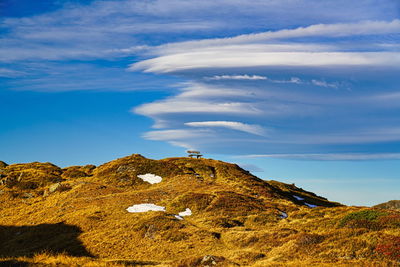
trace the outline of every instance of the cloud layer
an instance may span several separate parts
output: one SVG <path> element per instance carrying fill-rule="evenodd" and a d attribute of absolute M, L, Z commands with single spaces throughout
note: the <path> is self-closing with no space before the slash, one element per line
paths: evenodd
<path fill-rule="evenodd" d="M 146 116 L 154 120 L 154 129 L 143 134 L 144 138 L 166 142 L 185 147 L 230 154 L 294 155 L 344 154 L 354 155 L 396 153 L 400 152 L 399 128 L 400 108 L 399 102 L 400 38 L 399 2 L 389 0 L 350 1 L 346 0 L 258 0 L 252 1 L 234 0 L 120 0 L 116 1 L 92 1 L 85 4 L 67 2 L 58 10 L 29 17 L 3 17 L 1 21 L 0 64 L 0 76 L 5 88 L 16 90 L 51 91 L 96 90 L 108 91 L 135 90 L 157 90 L 168 96 L 141 104 L 131 109 L 136 114 Z"/>
<path fill-rule="evenodd" d="M 157 128 L 170 128 L 193 132 L 188 126 L 207 131 L 207 135 L 181 139 L 177 136 L 162 139 L 180 145 L 217 152 L 225 151 L 232 153 L 231 146 L 236 146 L 239 152 L 253 154 L 256 150 L 266 157 L 336 160 L 394 159 L 400 150 L 399 123 L 400 110 L 393 105 L 393 96 L 397 96 L 399 88 L 397 74 L 400 70 L 400 52 L 390 44 L 400 37 L 400 19 L 389 21 L 366 21 L 332 24 L 320 24 L 303 27 L 221 38 L 174 43 L 147 48 L 147 52 L 154 57 L 130 65 L 130 70 L 154 73 L 172 73 L 192 81 L 181 85 L 181 92 L 174 96 L 138 107 L 134 112 L 154 118 Z M 163 130 L 152 132 L 152 139 Z"/>

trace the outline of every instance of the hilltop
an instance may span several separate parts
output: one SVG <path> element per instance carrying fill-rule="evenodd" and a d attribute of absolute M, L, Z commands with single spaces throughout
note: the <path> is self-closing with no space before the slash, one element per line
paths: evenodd
<path fill-rule="evenodd" d="M 290 184 L 263 180 L 234 164 L 208 159 L 172 158 L 153 160 L 135 154 L 97 166 L 90 165 L 61 168 L 50 163 L 0 164 L 0 260 L 4 263 L 85 265 L 96 266 L 122 266 L 126 265 L 155 266 L 243 266 L 354 265 L 395 264 L 399 261 L 400 212 L 361 207 L 347 207 Z"/>
<path fill-rule="evenodd" d="M 395 209 L 400 210 L 400 200 L 390 200 L 390 201 L 376 205 L 375 204 L 374 208 L 389 209 Z"/>

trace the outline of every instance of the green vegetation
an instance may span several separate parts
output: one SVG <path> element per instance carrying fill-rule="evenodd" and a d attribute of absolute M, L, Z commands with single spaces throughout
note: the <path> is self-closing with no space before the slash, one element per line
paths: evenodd
<path fill-rule="evenodd" d="M 339 225 L 341 227 L 360 228 L 364 227 L 370 229 L 378 229 L 383 225 L 379 224 L 379 223 L 377 219 L 383 216 L 387 215 L 387 213 L 382 211 L 368 209 L 350 213 L 348 214 L 340 220 Z"/>

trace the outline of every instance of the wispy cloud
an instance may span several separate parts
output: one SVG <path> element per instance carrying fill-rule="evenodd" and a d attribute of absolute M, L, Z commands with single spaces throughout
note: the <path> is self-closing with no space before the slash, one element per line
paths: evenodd
<path fill-rule="evenodd" d="M 331 88 L 338 88 L 340 84 L 332 82 L 333 83 L 331 83 L 324 80 L 319 80 L 313 79 L 310 81 L 303 80 L 297 77 L 291 77 L 290 79 L 284 80 L 271 79 L 265 76 L 259 75 L 252 75 L 245 74 L 241 75 L 217 75 L 210 77 L 204 77 L 205 80 L 211 81 L 216 80 L 214 81 L 227 80 L 247 80 L 252 81 L 263 80 L 268 81 L 272 83 L 291 84 L 307 84 L 324 87 Z"/>
<path fill-rule="evenodd" d="M 305 82 L 300 79 L 301 78 L 295 77 L 291 77 L 290 79 L 286 80 L 271 80 L 272 82 L 277 83 L 289 83 L 298 84 L 302 84 Z"/>
<path fill-rule="evenodd" d="M 240 131 L 262 136 L 265 136 L 267 131 L 262 127 L 259 125 L 252 125 L 239 122 L 229 121 L 204 121 L 200 122 L 189 122 L 185 123 L 185 125 L 193 127 L 205 127 L 203 128 L 212 127 L 222 127 Z"/>
<path fill-rule="evenodd" d="M 305 24 L 312 24 L 318 22 L 331 23 L 338 20 L 345 22 L 342 26 L 329 26 L 321 25 L 279 33 L 273 32 L 273 39 L 282 35 L 298 36 L 300 34 L 317 34 L 321 32 L 330 32 L 335 35 L 353 32 L 360 34 L 368 31 L 391 32 L 396 31 L 397 21 L 387 24 L 377 21 L 366 21 L 359 27 L 351 22 L 368 19 L 378 19 L 384 15 L 387 20 L 396 16 L 396 4 L 388 1 L 367 0 L 379 4 L 383 9 L 375 10 L 369 5 L 363 5 L 342 0 L 322 4 L 318 1 L 254 1 L 250 3 L 245 1 L 205 0 L 201 4 L 193 0 L 162 0 L 154 1 L 120 0 L 118 1 L 93 1 L 88 4 L 67 4 L 58 10 L 52 12 L 30 17 L 20 18 L 3 18 L 1 27 L 6 30 L 2 38 L 2 58 L 9 61 L 31 59 L 57 59 L 108 58 L 120 49 L 131 47 L 135 44 L 139 46 L 143 45 L 142 36 L 152 43 L 157 43 L 161 39 L 168 43 L 168 36 L 178 33 L 182 36 L 188 33 L 192 35 L 208 33 L 215 37 L 225 32 L 233 33 L 239 29 L 244 29 L 256 31 L 286 27 L 296 24 L 300 17 Z M 322 17 L 316 12 L 310 10 L 331 10 L 334 6 L 338 11 L 328 17 Z M 301 6 L 307 16 L 301 15 L 297 12 Z M 220 11 L 220 6 L 229 11 L 228 15 Z M 260 34 L 251 38 L 271 38 Z M 283 15 L 287 16 L 287 20 L 276 20 Z M 248 38 L 243 36 L 236 40 Z"/>
<path fill-rule="evenodd" d="M 154 140 L 180 140 L 196 138 L 205 137 L 210 135 L 211 131 L 207 130 L 188 130 L 181 129 L 177 130 L 166 130 L 152 131 L 148 132 L 143 136 L 147 139 Z"/>
<path fill-rule="evenodd" d="M 291 77 L 290 79 L 286 80 L 274 80 L 270 79 L 268 80 L 274 83 L 300 84 L 313 85 L 322 87 L 333 88 L 338 88 L 339 86 L 339 84 L 334 82 L 331 83 L 324 80 L 319 80 L 313 79 L 310 81 L 303 80 L 297 77 Z"/>
<path fill-rule="evenodd" d="M 147 115 L 169 114 L 180 113 L 184 113 L 188 114 L 193 113 L 218 114 L 218 113 L 225 114 L 257 114 L 261 111 L 249 104 L 238 102 L 222 102 L 214 103 L 207 101 L 197 101 L 170 99 L 172 100 L 154 102 L 149 104 L 145 104 L 134 109 L 133 111 L 138 114 Z"/>
<path fill-rule="evenodd" d="M 269 79 L 265 76 L 255 75 L 249 75 L 245 74 L 243 75 L 217 75 L 210 77 L 204 77 L 204 79 L 209 80 L 265 80 Z"/>
<path fill-rule="evenodd" d="M 206 140 L 215 136 L 215 135 L 212 131 L 204 129 L 197 130 L 187 129 L 174 129 L 170 130 L 164 130 L 150 131 L 143 134 L 143 138 L 148 140 L 161 141 L 165 141 L 175 146 L 183 147 L 186 149 L 197 149 L 193 144 L 192 140 L 196 139 L 197 140 L 201 140 L 197 144 L 202 143 L 201 139 L 202 140 Z"/>
<path fill-rule="evenodd" d="M 152 1 L 121 0 L 117 1 L 93 1 L 84 5 L 69 4 L 56 11 L 26 18 L 3 18 L 0 57 L 5 63 L 0 75 L 7 78 L 7 88 L 43 91 L 94 90 L 167 90 L 167 97 L 163 99 L 152 99 L 150 103 L 141 103 L 131 110 L 136 114 L 144 115 L 154 120 L 153 127 L 159 129 L 144 134 L 144 138 L 169 142 L 183 147 L 217 149 L 223 153 L 270 154 L 319 154 L 326 151 L 352 154 L 370 150 L 383 153 L 400 151 L 398 134 L 399 116 L 397 100 L 400 59 L 398 43 L 400 28 L 397 1 L 383 0 L 349 1 L 345 0 L 326 1 L 312 0 L 249 1 L 239 0 L 162 0 Z M 25 75 L 20 76 L 11 70 L 23 71 Z M 130 73 L 124 69 L 129 64 Z M 343 90 L 348 84 L 351 90 Z"/>
<path fill-rule="evenodd" d="M 261 134 L 253 139 L 236 136 L 234 141 L 224 132 L 215 132 L 214 138 L 208 140 L 209 144 L 214 144 L 224 139 L 228 148 L 230 142 L 241 143 L 241 151 L 254 151 L 267 150 L 285 157 L 316 159 L 369 159 L 370 156 L 358 153 L 365 147 L 388 142 L 399 142 L 396 126 L 395 112 L 387 108 L 382 111 L 383 106 L 369 105 L 367 99 L 376 94 L 376 89 L 370 81 L 376 79 L 383 81 L 381 73 L 386 76 L 385 80 L 394 81 L 400 65 L 400 54 L 396 51 L 380 46 L 366 47 L 370 39 L 376 39 L 378 35 L 385 40 L 394 34 L 400 33 L 400 20 L 395 19 L 390 21 L 364 21 L 348 23 L 320 24 L 268 32 L 235 36 L 230 38 L 218 38 L 174 43 L 147 48 L 149 58 L 131 65 L 130 70 L 154 73 L 173 73 L 194 81 L 191 85 L 169 98 L 140 106 L 135 112 L 154 118 L 157 127 L 181 127 L 185 126 L 209 128 L 227 128 L 255 133 L 257 131 L 247 126 L 255 126 L 275 131 Z M 377 120 L 379 116 L 366 118 L 370 114 L 386 114 L 386 121 Z M 319 152 L 328 150 L 332 151 L 345 152 L 327 155 Z M 202 146 L 195 140 L 185 142 Z M 386 153 L 379 157 L 376 154 L 372 157 L 385 159 Z M 387 86 L 384 91 L 396 90 Z M 350 91 L 349 84 L 353 87 Z"/>
<path fill-rule="evenodd" d="M 164 56 L 146 60 L 134 64 L 129 68 L 132 70 L 142 70 L 146 72 L 164 73 L 198 69 L 217 68 L 235 68 L 258 67 L 319 67 L 342 66 L 348 66 L 352 67 L 359 66 L 400 66 L 400 55 L 395 52 L 266 52 L 256 52 L 250 51 L 244 52 L 233 49 L 225 49 L 222 47 L 213 51 L 205 52 L 190 52 Z"/>
<path fill-rule="evenodd" d="M 285 159 L 308 160 L 336 161 L 359 160 L 395 160 L 400 159 L 400 153 L 342 153 L 338 154 L 337 152 L 332 154 L 263 154 L 245 155 L 237 156 L 237 158 L 268 158 Z"/>
<path fill-rule="evenodd" d="M 333 83 L 329 83 L 325 81 L 321 80 L 317 80 L 313 79 L 312 81 L 311 79 L 311 83 L 317 86 L 327 87 L 332 88 L 337 88 L 338 86 L 337 84 Z"/>
<path fill-rule="evenodd" d="M 391 21 L 364 21 L 352 23 L 322 24 L 317 24 L 304 27 L 299 27 L 295 29 L 286 29 L 275 31 L 270 31 L 254 34 L 246 34 L 228 38 L 218 38 L 165 44 L 153 48 L 155 54 L 165 54 L 169 55 L 178 53 L 183 50 L 188 52 L 193 51 L 201 51 L 206 52 L 211 50 L 210 48 L 216 49 L 218 46 L 222 51 L 222 47 L 233 48 L 238 45 L 247 50 L 251 48 L 277 52 L 282 51 L 318 51 L 322 49 L 327 50 L 340 47 L 339 44 L 332 45 L 311 43 L 307 44 L 301 43 L 296 43 L 292 38 L 317 37 L 323 37 L 336 38 L 349 36 L 380 35 L 395 34 L 400 33 L 400 19 L 395 19 Z M 286 43 L 281 42 L 287 38 Z M 254 44 L 251 46 L 244 46 L 244 45 Z M 258 46 L 253 45 L 258 43 Z M 383 48 L 382 44 L 379 45 Z"/>
<path fill-rule="evenodd" d="M 0 77 L 11 78 L 13 78 L 23 76 L 27 74 L 21 71 L 14 70 L 6 68 L 0 68 Z"/>
<path fill-rule="evenodd" d="M 237 163 L 240 167 L 251 172 L 264 172 L 264 169 L 261 168 L 253 164 Z"/>

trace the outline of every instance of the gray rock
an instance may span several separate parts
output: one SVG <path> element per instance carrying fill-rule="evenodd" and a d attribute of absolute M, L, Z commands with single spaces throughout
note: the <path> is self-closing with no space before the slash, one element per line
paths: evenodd
<path fill-rule="evenodd" d="M 202 265 L 205 266 L 215 266 L 217 264 L 217 260 L 215 256 L 211 255 L 208 255 L 204 256 L 201 262 Z"/>
<path fill-rule="evenodd" d="M 61 183 L 56 183 L 51 185 L 50 185 L 48 190 L 50 194 L 51 193 L 52 193 L 60 189 L 61 187 Z"/>

